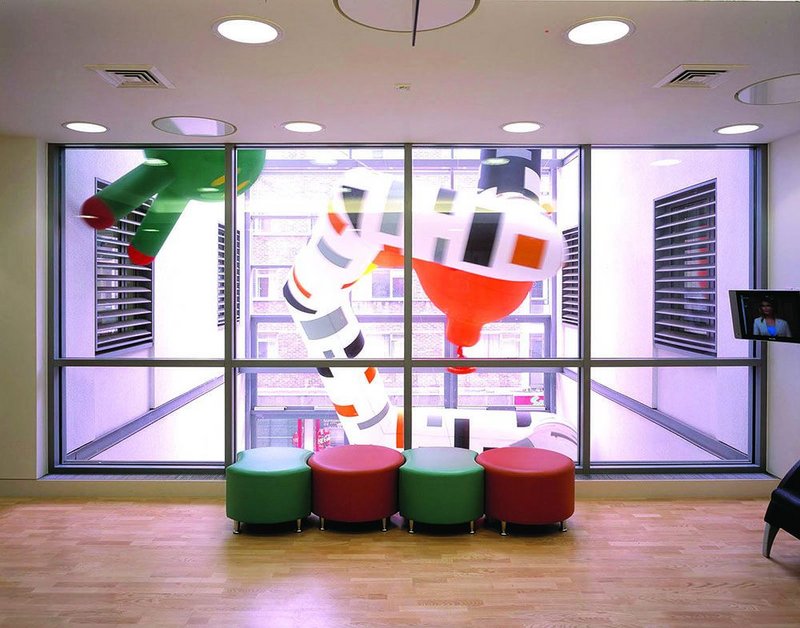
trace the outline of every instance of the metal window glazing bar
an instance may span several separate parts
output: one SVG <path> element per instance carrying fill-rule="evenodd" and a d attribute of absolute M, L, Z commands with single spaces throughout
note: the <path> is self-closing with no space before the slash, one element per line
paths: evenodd
<path fill-rule="evenodd" d="M 412 440 L 413 370 L 413 330 L 412 326 L 413 306 L 413 283 L 412 268 L 413 224 L 412 217 L 413 205 L 412 194 L 413 190 L 412 183 L 413 153 L 412 145 L 408 142 L 404 147 L 404 204 L 403 220 L 404 250 L 403 262 L 404 274 L 403 327 L 404 331 L 403 422 L 403 447 L 408 449 L 413 446 Z"/>
<path fill-rule="evenodd" d="M 237 150 L 235 144 L 225 144 L 225 176 L 224 199 L 225 231 L 225 249 L 227 253 L 225 260 L 225 296 L 224 367 L 225 382 L 224 389 L 224 461 L 226 467 L 234 462 L 236 442 L 235 435 L 235 370 L 233 366 L 234 353 L 236 345 L 235 294 L 236 249 L 235 242 L 235 223 L 237 172 Z"/>
<path fill-rule="evenodd" d="M 590 145 L 582 145 L 580 149 L 579 161 L 579 194 L 580 202 L 579 211 L 578 248 L 579 270 L 578 298 L 579 354 L 582 366 L 580 372 L 578 398 L 578 429 L 580 449 L 577 470 L 584 473 L 588 472 L 591 466 L 591 427 L 589 415 L 590 411 L 591 383 L 591 330 L 590 323 L 591 301 L 591 165 L 592 149 Z"/>

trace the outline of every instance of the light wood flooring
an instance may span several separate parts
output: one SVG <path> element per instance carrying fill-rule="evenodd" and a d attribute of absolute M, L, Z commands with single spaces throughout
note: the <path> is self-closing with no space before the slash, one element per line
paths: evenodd
<path fill-rule="evenodd" d="M 378 524 L 344 526 L 329 522 L 321 533 L 313 516 L 304 523 L 304 533 L 295 534 L 292 525 L 263 527 L 235 536 L 221 500 L 156 501 L 0 499 L 0 625 L 17 628 L 79 625 L 313 627 L 364 626 L 498 626 L 800 626 L 800 541 L 780 531 L 770 560 L 760 556 L 765 501 L 579 501 L 566 534 L 554 528 L 523 529 L 509 526 L 510 536 L 501 538 L 493 525 L 480 521 L 475 535 L 468 535 L 466 526 L 439 528 L 417 524 L 417 534 L 409 535 L 396 515 L 387 533 L 380 533 Z"/>

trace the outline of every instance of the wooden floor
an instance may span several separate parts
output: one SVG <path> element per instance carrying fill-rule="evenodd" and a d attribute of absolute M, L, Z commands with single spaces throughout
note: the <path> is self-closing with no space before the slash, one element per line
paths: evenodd
<path fill-rule="evenodd" d="M 378 525 L 344 526 L 328 521 L 324 532 L 317 530 L 314 516 L 306 520 L 303 534 L 292 533 L 292 526 L 260 528 L 234 537 L 222 501 L 55 501 L 0 499 L 0 627 L 82 625 L 312 627 L 365 626 L 725 626 L 800 626 L 800 541 L 780 531 L 770 561 L 760 556 L 765 501 L 647 501 L 613 502 L 579 501 L 568 531 L 510 528 L 511 536 L 501 537 L 481 520 L 475 535 L 466 534 L 467 527 L 436 529 L 419 524 L 415 535 L 408 534 L 396 515 L 387 534 L 378 531 Z"/>

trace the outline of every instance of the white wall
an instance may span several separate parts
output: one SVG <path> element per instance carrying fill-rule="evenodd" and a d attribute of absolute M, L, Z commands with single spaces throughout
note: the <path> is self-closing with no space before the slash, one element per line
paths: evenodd
<path fill-rule="evenodd" d="M 82 203 L 96 192 L 96 178 L 106 182 L 113 182 L 142 162 L 142 150 L 75 150 L 65 151 L 65 169 L 63 232 L 64 289 L 62 295 L 65 331 L 63 335 L 65 357 L 95 357 L 95 230 L 79 217 Z M 66 451 L 71 451 L 124 424 L 152 408 L 152 373 L 150 368 L 79 368 L 66 369 L 65 419 L 66 427 L 64 434 Z M 152 351 L 146 348 L 127 351 L 124 357 L 137 358 L 151 357 Z"/>
<path fill-rule="evenodd" d="M 800 162 L 800 133 L 778 141 L 770 145 L 769 208 L 769 274 L 768 287 L 774 289 L 800 289 Z M 767 456 L 767 470 L 775 475 L 782 476 L 800 457 L 800 415 L 798 399 L 798 383 L 800 379 L 800 345 L 772 343 L 769 347 L 768 361 Z"/>
<path fill-rule="evenodd" d="M 3 221 L 0 234 L 0 369 L 0 479 L 34 479 L 43 475 L 47 467 L 46 379 L 47 339 L 45 314 L 47 310 L 46 295 L 46 200 L 45 183 L 47 179 L 45 145 L 36 139 L 0 137 L 0 170 L 3 174 L 0 186 L 0 215 Z"/>
<path fill-rule="evenodd" d="M 558 171 L 556 208 L 557 224 L 561 231 L 578 226 L 580 218 L 580 200 L 581 196 L 580 179 L 580 160 L 576 158 L 566 164 Z M 579 353 L 579 335 L 577 326 L 562 324 L 561 315 L 561 308 L 557 306 L 555 320 L 558 351 L 558 357 L 577 357 Z M 561 284 L 562 274 L 560 270 L 557 276 L 557 303 L 561 303 Z"/>

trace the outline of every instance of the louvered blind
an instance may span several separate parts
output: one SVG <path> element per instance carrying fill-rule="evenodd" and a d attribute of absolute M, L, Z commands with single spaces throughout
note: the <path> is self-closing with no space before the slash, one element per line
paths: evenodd
<path fill-rule="evenodd" d="M 218 223 L 217 242 L 218 246 L 217 251 L 217 326 L 223 326 L 225 322 L 225 234 L 224 225 Z M 236 256 L 235 271 L 235 283 L 236 321 L 238 322 L 240 318 L 240 302 L 239 298 L 240 290 L 240 274 L 238 261 L 240 253 L 240 234 L 237 229 L 235 239 Z"/>
<path fill-rule="evenodd" d="M 110 228 L 95 232 L 95 284 L 96 288 L 95 309 L 96 315 L 95 354 L 100 355 L 153 343 L 153 267 L 135 265 L 128 259 L 127 248 L 150 206 L 150 200 L 135 209 Z M 106 182 L 96 181 L 96 188 L 98 192 L 107 186 Z"/>
<path fill-rule="evenodd" d="M 658 199 L 654 202 L 655 218 L 654 340 L 656 344 L 710 356 L 716 355 L 716 182 L 712 180 Z"/>
<path fill-rule="evenodd" d="M 578 325 L 579 313 L 579 233 L 578 226 L 564 230 L 563 235 L 566 243 L 565 258 L 562 269 L 561 296 L 561 312 L 562 322 L 574 325 Z"/>

